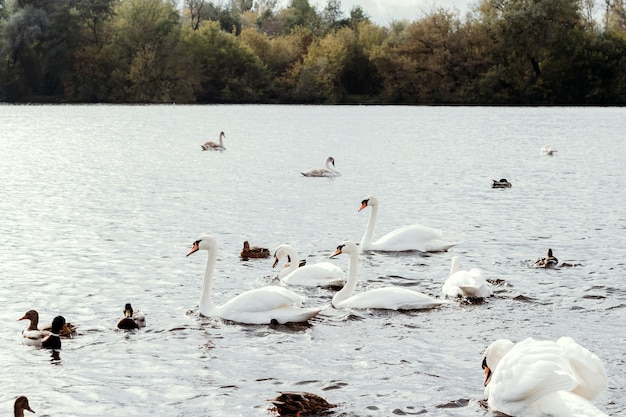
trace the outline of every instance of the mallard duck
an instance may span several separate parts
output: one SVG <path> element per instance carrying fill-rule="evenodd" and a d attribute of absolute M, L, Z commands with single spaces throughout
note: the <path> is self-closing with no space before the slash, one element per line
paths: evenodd
<path fill-rule="evenodd" d="M 39 331 L 50 332 L 52 327 L 52 323 L 40 326 L 38 324 L 39 320 L 39 316 L 37 310 L 28 310 L 19 320 L 29 320 L 30 324 L 26 331 Z M 66 323 L 66 327 L 62 328 L 59 334 L 60 337 L 71 338 L 76 332 L 76 326 L 70 323 Z"/>
<path fill-rule="evenodd" d="M 496 411 L 512 416 L 536 417 L 541 416 L 564 417 L 580 416 L 591 417 L 607 417 L 589 401 L 608 388 L 607 372 L 598 357 L 568 337 L 562 337 L 556 341 L 540 341 L 529 338 L 517 343 L 504 339 L 496 340 L 485 350 L 481 364 L 485 374 L 484 385 L 489 407 L 492 412 Z"/>
<path fill-rule="evenodd" d="M 257 246 L 250 246 L 248 241 L 244 241 L 242 250 L 240 253 L 240 257 L 246 260 L 250 258 L 268 258 L 271 254 L 269 249 Z"/>
<path fill-rule="evenodd" d="M 226 149 L 223 144 L 223 139 L 225 136 L 223 130 L 220 134 L 219 139 L 219 143 L 216 143 L 212 141 L 208 141 L 201 145 L 202 151 L 213 150 L 215 150 L 222 151 Z"/>
<path fill-rule="evenodd" d="M 305 392 L 280 392 L 280 395 L 273 399 L 268 401 L 272 402 L 274 405 L 273 411 L 277 412 L 281 416 L 299 416 L 314 413 L 320 413 L 336 407 L 336 405 L 330 403 L 320 396 L 313 393 Z"/>
<path fill-rule="evenodd" d="M 124 315 L 119 321 L 117 325 L 119 329 L 129 330 L 141 328 L 146 326 L 145 317 L 141 312 L 134 312 L 132 307 L 130 303 L 126 303 L 124 310 Z"/>
<path fill-rule="evenodd" d="M 27 410 L 33 413 L 36 413 L 30 407 L 27 397 L 23 396 L 19 396 L 15 401 L 14 406 L 14 417 L 24 417 L 24 410 Z"/>
<path fill-rule="evenodd" d="M 308 171 L 302 172 L 302 175 L 308 177 L 334 177 L 342 175 L 338 171 L 334 169 L 335 161 L 333 157 L 328 157 L 325 162 L 325 168 L 319 169 L 313 169 Z"/>
<path fill-rule="evenodd" d="M 65 318 L 62 316 L 58 316 L 53 319 L 50 332 L 37 329 L 38 330 L 25 330 L 22 332 L 23 336 L 23 343 L 27 345 L 52 349 L 61 349 L 61 340 L 59 334 L 64 331 L 69 333 L 71 331 L 67 327 Z"/>
<path fill-rule="evenodd" d="M 547 256 L 542 258 L 537 259 L 534 263 L 534 266 L 538 268 L 554 268 L 558 266 L 558 259 L 555 257 L 553 255 L 552 249 L 548 249 Z"/>
<path fill-rule="evenodd" d="M 491 180 L 493 181 L 492 186 L 492 188 L 511 188 L 512 186 L 513 185 L 504 178 L 503 178 L 498 181 L 496 180 Z"/>

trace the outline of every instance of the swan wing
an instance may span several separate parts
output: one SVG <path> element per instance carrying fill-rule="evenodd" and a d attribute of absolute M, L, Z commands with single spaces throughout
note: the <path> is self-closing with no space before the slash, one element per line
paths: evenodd
<path fill-rule="evenodd" d="M 403 288 L 389 287 L 384 287 L 365 291 L 354 295 L 339 303 L 338 307 L 343 308 L 368 309 L 380 309 L 403 310 L 423 309 L 432 308 L 440 305 L 446 303 L 446 301 L 435 299 L 425 294 L 415 291 Z"/>
<path fill-rule="evenodd" d="M 291 285 L 314 286 L 322 286 L 345 285 L 345 275 L 342 269 L 336 265 L 330 262 L 320 262 L 320 263 L 309 265 L 305 265 L 294 270 L 290 274 L 280 279 L 285 283 Z"/>
<path fill-rule="evenodd" d="M 577 382 L 577 386 L 571 391 L 589 401 L 608 388 L 608 380 L 606 370 L 600 359 L 594 354 L 568 337 L 561 337 L 556 343 L 563 349 L 565 358 L 569 365 L 573 376 Z"/>
<path fill-rule="evenodd" d="M 376 241 L 372 243 L 372 250 L 399 251 L 404 251 L 415 250 L 423 252 L 431 252 L 446 251 L 458 243 L 449 243 L 442 240 L 443 236 L 441 230 L 435 229 L 417 224 L 414 224 L 397 229 L 385 235 Z"/>

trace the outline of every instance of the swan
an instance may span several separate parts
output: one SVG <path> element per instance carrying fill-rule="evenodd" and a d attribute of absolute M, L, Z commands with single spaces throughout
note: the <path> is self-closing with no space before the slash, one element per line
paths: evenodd
<path fill-rule="evenodd" d="M 359 249 L 356 243 L 350 241 L 346 241 L 339 245 L 331 258 L 339 255 L 345 253 L 349 255 L 348 279 L 346 285 L 333 296 L 332 305 L 336 308 L 375 309 L 406 310 L 423 309 L 436 307 L 448 302 L 444 300 L 438 300 L 419 292 L 399 287 L 387 287 L 372 289 L 353 295 L 357 282 L 357 273 Z"/>
<path fill-rule="evenodd" d="M 443 252 L 459 243 L 447 243 L 442 240 L 443 236 L 440 230 L 416 224 L 403 227 L 395 230 L 385 235 L 376 241 L 372 241 L 377 220 L 379 203 L 377 198 L 372 195 L 361 201 L 361 206 L 358 211 L 362 211 L 367 207 L 371 207 L 371 210 L 367 226 L 361 241 L 361 251 L 408 251 L 415 250 L 423 252 Z"/>
<path fill-rule="evenodd" d="M 488 398 L 488 405 L 492 411 L 497 411 L 513 416 L 535 417 L 542 416 L 563 417 L 597 417 L 606 415 L 589 402 L 608 387 L 606 370 L 598 357 L 568 337 L 562 337 L 556 341 L 537 341 L 532 338 L 528 338 L 516 344 L 506 339 L 495 340 L 484 352 L 482 366 L 485 372 L 485 394 Z"/>
<path fill-rule="evenodd" d="M 327 400 L 316 394 L 308 392 L 302 392 L 282 391 L 280 395 L 270 401 L 275 405 L 272 411 L 276 411 L 279 416 L 299 416 L 302 414 L 308 414 L 315 413 L 316 415 L 337 406 L 334 404 L 330 404 Z"/>
<path fill-rule="evenodd" d="M 552 249 L 548 249 L 547 256 L 542 258 L 537 259 L 534 263 L 534 266 L 538 268 L 554 268 L 558 266 L 558 259 L 555 257 L 553 255 Z"/>
<path fill-rule="evenodd" d="M 133 311 L 132 305 L 126 302 L 124 310 L 124 316 L 119 320 L 117 324 L 117 328 L 127 330 L 136 329 L 141 328 L 146 326 L 146 322 L 145 317 L 141 312 L 137 311 Z"/>
<path fill-rule="evenodd" d="M 17 397 L 14 403 L 14 417 L 24 417 L 24 410 L 27 410 L 33 413 L 35 413 L 35 411 L 31 409 L 28 401 L 27 397 L 23 396 Z"/>
<path fill-rule="evenodd" d="M 318 314 L 324 307 L 303 308 L 293 305 L 305 301 L 303 297 L 285 288 L 278 286 L 269 286 L 244 292 L 233 298 L 220 306 L 214 304 L 211 297 L 212 286 L 217 257 L 217 244 L 215 238 L 209 235 L 203 235 L 196 240 L 187 255 L 188 256 L 200 250 L 208 250 L 208 256 L 199 308 L 200 314 L 209 317 L 219 317 L 223 319 L 244 324 L 270 324 L 274 322 L 281 324 L 292 322 L 304 322 Z"/>
<path fill-rule="evenodd" d="M 469 270 L 459 270 L 459 256 L 453 256 L 449 276 L 443 284 L 442 291 L 445 296 L 453 298 L 485 298 L 492 295 L 492 290 L 490 285 L 483 276 L 479 269 L 473 268 Z"/>
<path fill-rule="evenodd" d="M 242 250 L 240 253 L 240 257 L 246 260 L 250 258 L 268 258 L 271 254 L 269 249 L 257 246 L 250 246 L 248 241 L 244 241 Z"/>
<path fill-rule="evenodd" d="M 220 134 L 219 139 L 219 143 L 216 143 L 212 141 L 208 141 L 201 145 L 202 151 L 213 150 L 215 150 L 222 151 L 226 149 L 223 144 L 223 138 L 225 138 L 225 135 L 223 131 Z"/>
<path fill-rule="evenodd" d="M 283 244 L 275 248 L 273 268 L 277 265 L 282 258 L 287 257 L 289 264 L 279 272 L 278 277 L 282 282 L 290 285 L 313 286 L 343 286 L 345 283 L 345 275 L 342 269 L 336 265 L 330 262 L 322 262 L 300 266 L 300 260 L 297 251 L 291 245 Z"/>
<path fill-rule="evenodd" d="M 39 326 L 39 313 L 35 310 L 30 310 L 25 313 L 23 317 L 22 317 L 17 320 L 29 320 L 30 322 L 29 327 L 24 331 L 40 331 L 50 333 L 52 327 L 51 323 Z M 76 332 L 77 327 L 70 323 L 66 323 L 66 327 L 62 328 L 59 334 L 62 337 L 71 338 Z"/>
<path fill-rule="evenodd" d="M 328 157 L 325 162 L 325 169 L 313 169 L 302 173 L 303 176 L 310 177 L 334 177 L 342 175 L 338 171 L 334 169 L 335 161 L 333 157 Z"/>
<path fill-rule="evenodd" d="M 551 145 L 546 145 L 542 147 L 540 152 L 541 154 L 542 155 L 553 156 L 555 152 L 557 152 L 556 148 L 555 150 Z"/>
<path fill-rule="evenodd" d="M 493 181 L 492 186 L 492 188 L 511 188 L 512 186 L 513 185 L 504 178 L 503 178 L 498 181 L 499 180 L 491 180 Z"/>
<path fill-rule="evenodd" d="M 23 344 L 27 345 L 52 349 L 61 349 L 61 341 L 59 333 L 63 331 L 70 332 L 66 325 L 66 319 L 62 316 L 58 316 L 53 319 L 50 332 L 39 330 L 29 330 L 27 329 L 22 332 L 23 338 Z"/>

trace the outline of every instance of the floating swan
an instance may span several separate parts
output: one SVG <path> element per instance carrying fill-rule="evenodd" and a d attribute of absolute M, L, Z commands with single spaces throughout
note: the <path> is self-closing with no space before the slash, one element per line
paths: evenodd
<path fill-rule="evenodd" d="M 491 180 L 493 181 L 492 186 L 492 188 L 511 188 L 512 186 L 513 185 L 504 178 L 503 178 L 498 181 L 496 180 Z"/>
<path fill-rule="evenodd" d="M 272 411 L 277 412 L 279 416 L 299 416 L 302 414 L 308 414 L 313 413 L 318 414 L 335 407 L 336 405 L 328 403 L 328 401 L 316 394 L 308 392 L 281 392 L 280 395 L 273 399 L 268 401 L 272 402 L 275 406 Z"/>
<path fill-rule="evenodd" d="M 124 315 L 117 324 L 117 328 L 127 330 L 138 329 L 146 326 L 146 322 L 145 317 L 141 312 L 137 311 L 133 311 L 132 305 L 126 302 L 124 310 Z"/>
<path fill-rule="evenodd" d="M 240 257 L 246 260 L 250 258 L 268 258 L 271 254 L 269 249 L 256 246 L 250 246 L 248 241 L 244 241 L 242 250 L 240 253 Z"/>
<path fill-rule="evenodd" d="M 367 207 L 371 207 L 371 210 L 367 226 L 361 241 L 361 251 L 408 251 L 415 250 L 423 252 L 443 252 L 459 243 L 447 243 L 442 240 L 443 236 L 440 230 L 416 224 L 403 227 L 395 230 L 385 235 L 376 241 L 372 241 L 377 220 L 379 203 L 377 197 L 369 196 L 361 202 L 361 206 L 358 211 L 362 211 Z"/>
<path fill-rule="evenodd" d="M 346 241 L 339 245 L 331 258 L 343 253 L 349 254 L 349 258 L 348 279 L 346 285 L 333 296 L 332 305 L 336 308 L 375 309 L 406 310 L 423 309 L 436 307 L 446 303 L 448 301 L 435 299 L 423 293 L 399 287 L 387 287 L 372 289 L 353 295 L 357 282 L 357 274 L 359 250 L 356 243 L 350 241 Z"/>
<path fill-rule="evenodd" d="M 219 139 L 219 143 L 216 143 L 212 141 L 208 141 L 201 145 L 202 151 L 213 150 L 222 151 L 226 149 L 223 144 L 223 139 L 225 135 L 223 131 L 220 134 Z"/>
<path fill-rule="evenodd" d="M 282 282 L 290 285 L 313 286 L 343 286 L 345 283 L 345 275 L 342 269 L 336 265 L 330 262 L 322 262 L 300 266 L 300 262 L 297 251 L 291 245 L 283 244 L 276 248 L 274 255 L 274 262 L 273 267 L 276 267 L 280 260 L 286 256 L 289 261 L 289 265 L 284 268 L 279 272 L 278 277 Z"/>
<path fill-rule="evenodd" d="M 492 290 L 490 285 L 485 279 L 479 269 L 473 268 L 469 270 L 459 270 L 459 256 L 453 256 L 449 276 L 443 284 L 442 291 L 445 296 L 455 298 L 485 298 L 492 295 Z"/>
<path fill-rule="evenodd" d="M 537 259 L 534 263 L 534 266 L 538 268 L 554 268 L 558 266 L 558 259 L 555 257 L 553 255 L 552 249 L 548 249 L 547 256 L 542 258 Z"/>
<path fill-rule="evenodd" d="M 28 401 L 27 397 L 23 396 L 20 396 L 15 400 L 14 405 L 14 417 L 24 417 L 24 410 L 27 410 L 33 413 L 35 413 L 35 411 L 31 409 Z"/>
<path fill-rule="evenodd" d="M 528 338 L 516 344 L 509 340 L 501 339 L 495 341 L 485 351 L 482 364 L 485 374 L 485 394 L 488 398 L 488 405 L 492 411 L 497 411 L 513 416 L 536 417 L 540 416 L 563 417 L 583 416 L 588 417 L 607 416 L 589 402 L 608 387 L 606 370 L 598 357 L 568 337 L 563 337 L 555 341 L 538 341 Z"/>
<path fill-rule="evenodd" d="M 551 145 L 546 145 L 542 147 L 540 152 L 541 154 L 542 155 L 553 156 L 555 152 L 557 152 L 556 148 L 555 150 Z"/>
<path fill-rule="evenodd" d="M 340 172 L 339 172 L 334 169 L 335 161 L 333 157 L 327 157 L 325 164 L 325 169 L 315 169 L 304 172 L 301 174 L 307 177 L 332 177 L 341 176 Z"/>
<path fill-rule="evenodd" d="M 50 333 L 52 327 L 51 323 L 39 326 L 39 313 L 35 310 L 28 310 L 19 320 L 29 320 L 30 322 L 28 328 L 24 331 L 40 331 Z M 66 322 L 66 326 L 62 328 L 59 334 L 62 337 L 71 338 L 76 332 L 76 326 Z"/>
<path fill-rule="evenodd" d="M 27 329 L 22 332 L 23 338 L 23 343 L 29 346 L 33 346 L 54 349 L 60 349 L 61 345 L 60 332 L 66 332 L 71 333 L 70 329 L 66 327 L 66 319 L 62 316 L 58 316 L 53 319 L 50 332 L 36 329 L 37 330 L 29 330 Z"/>
<path fill-rule="evenodd" d="M 219 317 L 223 319 L 245 324 L 270 324 L 274 322 L 281 324 L 292 322 L 303 322 L 315 316 L 326 307 L 303 308 L 293 305 L 305 301 L 303 297 L 285 288 L 278 286 L 269 286 L 248 291 L 238 295 L 220 306 L 214 304 L 211 297 L 212 286 L 217 257 L 217 242 L 212 236 L 204 235 L 195 241 L 192 248 L 187 255 L 188 256 L 199 250 L 208 250 L 208 256 L 199 308 L 200 314 L 209 317 Z"/>

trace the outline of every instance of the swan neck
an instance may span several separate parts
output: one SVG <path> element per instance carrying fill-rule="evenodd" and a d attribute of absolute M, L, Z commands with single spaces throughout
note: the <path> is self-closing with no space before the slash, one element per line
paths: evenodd
<path fill-rule="evenodd" d="M 286 256 L 290 257 L 291 262 L 290 263 L 287 267 L 283 269 L 280 275 L 283 278 L 287 276 L 297 269 L 298 269 L 300 260 L 297 252 L 292 248 L 286 248 L 285 253 L 286 251 Z"/>
<path fill-rule="evenodd" d="M 209 312 L 214 309 L 214 305 L 211 296 L 212 287 L 213 283 L 213 279 L 217 258 L 216 248 L 212 247 L 208 252 L 208 256 L 206 266 L 204 279 L 202 289 L 200 303 L 200 313 L 204 315 L 210 315 Z"/>
<path fill-rule="evenodd" d="M 332 300 L 332 303 L 335 307 L 340 304 L 345 300 L 352 296 L 356 288 L 357 281 L 358 257 L 358 253 L 351 253 L 349 258 L 348 273 L 348 278 L 346 283 L 342 289 L 336 293 Z"/>
<path fill-rule="evenodd" d="M 362 250 L 367 250 L 367 246 L 368 246 L 372 243 L 374 232 L 376 226 L 378 210 L 378 205 L 373 205 L 369 207 L 372 208 L 371 209 L 366 228 L 361 243 Z"/>
<path fill-rule="evenodd" d="M 458 258 L 454 257 L 452 260 L 452 261 L 449 274 L 450 276 L 457 272 L 459 269 L 459 263 Z"/>

